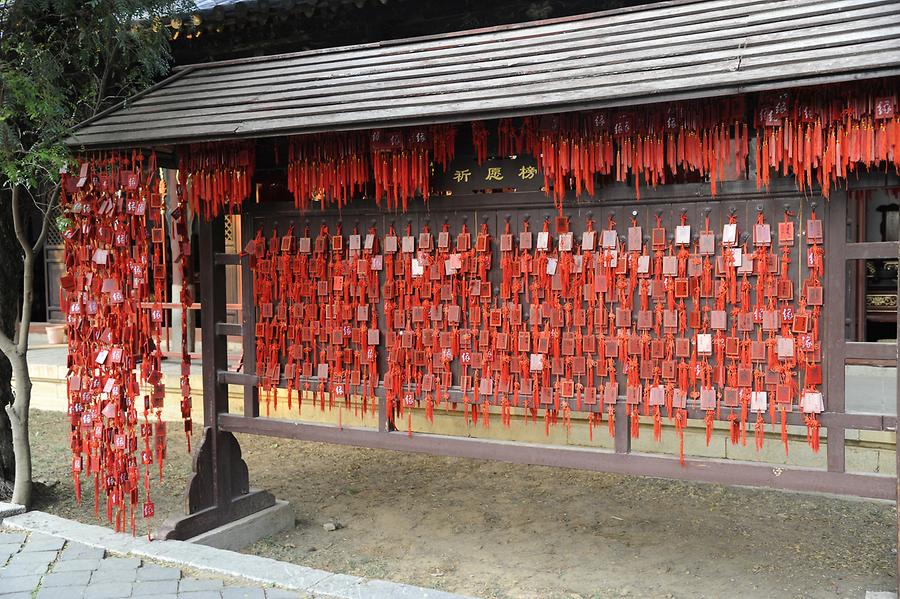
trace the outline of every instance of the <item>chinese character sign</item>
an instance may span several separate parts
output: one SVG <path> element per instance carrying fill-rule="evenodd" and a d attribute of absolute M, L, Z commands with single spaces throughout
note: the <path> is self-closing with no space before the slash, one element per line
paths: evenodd
<path fill-rule="evenodd" d="M 435 191 L 462 194 L 489 189 L 498 189 L 522 191 L 540 191 L 544 179 L 532 157 L 521 156 L 514 159 L 488 160 L 479 166 L 471 156 L 461 156 L 452 162 L 445 173 L 436 177 L 434 183 Z"/>

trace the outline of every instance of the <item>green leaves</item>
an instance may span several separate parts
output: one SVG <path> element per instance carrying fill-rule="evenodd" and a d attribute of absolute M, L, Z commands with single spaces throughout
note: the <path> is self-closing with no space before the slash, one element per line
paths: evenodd
<path fill-rule="evenodd" d="M 62 214 L 56 216 L 54 224 L 57 230 L 61 232 L 68 231 L 72 227 L 73 223 L 72 219 Z"/>
<path fill-rule="evenodd" d="M 16 182 L 32 189 L 54 181 L 70 154 L 63 143 L 77 124 L 153 83 L 168 72 L 170 64 L 169 29 L 160 24 L 170 21 L 170 15 L 188 14 L 194 3 L 183 0 L 10 0 L 0 5 L 0 175 L 5 179 L 4 186 Z"/>

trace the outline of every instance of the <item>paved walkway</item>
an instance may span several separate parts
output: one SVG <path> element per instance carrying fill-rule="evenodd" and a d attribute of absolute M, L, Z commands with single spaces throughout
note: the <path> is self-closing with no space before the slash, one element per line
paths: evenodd
<path fill-rule="evenodd" d="M 215 578 L 200 578 L 189 575 L 181 569 L 158 565 L 150 561 L 129 557 L 118 557 L 110 555 L 104 550 L 54 536 L 34 532 L 28 533 L 0 529 L 0 599 L 79 599 L 112 599 L 145 597 L 149 599 L 277 599 L 301 597 L 298 593 L 272 587 L 251 586 Z"/>
<path fill-rule="evenodd" d="M 29 337 L 29 349 L 28 358 L 30 364 L 63 365 L 67 364 L 67 356 L 68 350 L 66 344 L 52 345 L 47 345 L 45 334 L 31 333 Z M 162 361 L 161 370 L 165 375 L 181 376 L 181 366 L 180 359 L 173 358 Z M 227 343 L 227 352 L 229 356 L 229 368 L 233 370 L 237 366 L 242 350 L 240 343 Z M 191 375 L 202 375 L 202 364 L 200 359 L 193 359 L 191 367 Z M 202 352 L 202 344 L 198 338 L 196 342 L 196 352 Z M 174 352 L 181 349 L 172 343 L 169 349 Z M 165 342 L 162 349 L 166 350 Z"/>
<path fill-rule="evenodd" d="M 4 517 L 0 509 L 0 599 L 36 598 L 89 599 L 115 599 L 152 597 L 190 599 L 277 599 L 289 597 L 307 597 L 337 599 L 471 599 L 439 590 L 330 572 L 252 555 L 238 553 L 189 542 L 170 540 L 155 540 L 118 533 L 101 526 L 84 524 L 38 511 Z"/>

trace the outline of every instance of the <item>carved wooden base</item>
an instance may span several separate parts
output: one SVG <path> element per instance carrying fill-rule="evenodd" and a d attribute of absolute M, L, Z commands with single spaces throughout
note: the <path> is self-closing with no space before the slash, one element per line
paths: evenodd
<path fill-rule="evenodd" d="M 219 431 L 216 437 L 212 428 L 206 427 L 203 440 L 194 454 L 193 473 L 188 483 L 185 496 L 185 515 L 171 517 L 165 521 L 157 532 L 157 538 L 185 540 L 275 505 L 275 497 L 269 492 L 249 488 L 248 468 L 241 456 L 241 451 L 237 439 L 229 432 Z"/>

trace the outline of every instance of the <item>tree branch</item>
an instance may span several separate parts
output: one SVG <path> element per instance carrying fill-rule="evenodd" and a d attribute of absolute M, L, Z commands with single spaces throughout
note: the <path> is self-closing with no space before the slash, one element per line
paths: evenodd
<path fill-rule="evenodd" d="M 31 322 L 31 306 L 33 295 L 33 283 L 34 275 L 33 270 L 34 252 L 25 232 L 20 200 L 21 188 L 17 183 L 12 185 L 12 214 L 15 233 L 24 254 L 23 265 L 23 278 L 21 314 L 18 335 L 18 343 L 15 352 L 23 356 L 28 350 L 28 335 Z"/>
<path fill-rule="evenodd" d="M 20 356 L 25 356 L 28 350 L 29 340 L 29 335 L 32 313 L 32 308 L 34 277 L 34 254 L 29 252 L 24 259 L 23 280 L 21 315 L 21 319 L 19 325 L 19 333 L 17 349 Z"/>
<path fill-rule="evenodd" d="M 105 96 L 106 88 L 108 84 L 113 65 L 117 57 L 118 51 L 117 39 L 113 38 L 112 43 L 113 45 L 110 51 L 110 55 L 105 67 L 98 87 L 97 96 L 93 110 L 93 116 L 100 112 L 103 100 Z"/>
<path fill-rule="evenodd" d="M 58 194 L 61 184 L 61 179 L 54 186 L 50 192 L 50 198 L 47 206 L 43 213 L 43 218 L 41 231 L 37 240 L 32 248 L 33 253 L 38 253 L 42 248 L 48 234 L 55 206 L 58 199 Z"/>
<path fill-rule="evenodd" d="M 0 330 L 0 351 L 9 358 L 11 358 L 15 356 L 17 349 L 16 345 L 13 342 L 6 334 L 6 333 Z"/>
<path fill-rule="evenodd" d="M 26 256 L 33 253 L 31 244 L 28 240 L 26 232 L 24 230 L 24 220 L 21 211 L 21 204 L 20 200 L 21 192 L 21 185 L 13 183 L 11 187 L 12 214 L 14 229 L 18 242 Z"/>

